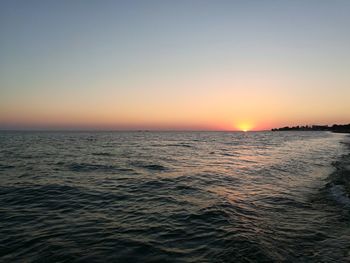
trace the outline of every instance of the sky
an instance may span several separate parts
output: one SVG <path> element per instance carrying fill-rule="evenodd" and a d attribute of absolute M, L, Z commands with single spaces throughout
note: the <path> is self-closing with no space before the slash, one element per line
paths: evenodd
<path fill-rule="evenodd" d="M 139 129 L 172 130 L 261 130 L 290 125 L 350 123 L 350 1 L 345 0 L 241 1 L 148 0 L 102 1 L 80 0 L 70 1 L 33 1 L 1 0 L 0 8 L 0 129 Z"/>

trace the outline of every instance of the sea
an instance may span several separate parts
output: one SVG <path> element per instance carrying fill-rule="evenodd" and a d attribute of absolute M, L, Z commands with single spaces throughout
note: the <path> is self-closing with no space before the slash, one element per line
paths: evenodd
<path fill-rule="evenodd" d="M 0 262 L 350 262 L 350 200 L 346 190 L 350 188 L 344 176 L 350 176 L 349 135 L 327 132 L 307 131 L 263 132 L 159 132 L 137 131 L 132 132 L 24 131 L 1 131 L 0 136 Z"/>

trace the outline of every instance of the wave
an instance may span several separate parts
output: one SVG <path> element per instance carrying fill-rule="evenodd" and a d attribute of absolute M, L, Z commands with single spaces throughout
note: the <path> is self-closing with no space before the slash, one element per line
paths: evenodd
<path fill-rule="evenodd" d="M 174 143 L 172 144 L 152 144 L 153 147 L 177 147 L 192 148 L 195 146 L 187 143 Z"/>
<path fill-rule="evenodd" d="M 165 146 L 183 147 L 188 148 L 192 148 L 193 146 L 189 144 L 183 143 L 179 143 L 175 144 L 170 144 Z"/>
<path fill-rule="evenodd" d="M 168 169 L 167 168 L 161 165 L 155 164 L 151 164 L 149 165 L 145 165 L 142 167 L 150 170 L 160 171 L 164 171 Z"/>
<path fill-rule="evenodd" d="M 318 193 L 319 181 L 315 187 L 309 185 L 321 177 L 313 174 L 314 169 L 329 168 L 330 161 L 339 156 L 344 148 L 337 145 L 344 135 L 308 132 L 304 133 L 260 133 L 244 134 L 244 139 L 241 133 L 193 133 L 151 133 L 139 136 L 135 133 L 97 133 L 41 135 L 37 144 L 33 144 L 38 135 L 30 136 L 10 143 L 0 138 L 0 205 L 0 262 L 36 261 L 63 262 L 230 262 L 306 262 L 345 261 L 348 257 L 350 235 L 348 225 L 348 198 L 349 156 L 339 160 L 327 186 Z M 313 197 L 317 198 L 310 204 L 309 195 Z M 343 206 L 334 205 L 334 199 Z M 12 149 L 12 153 L 7 153 L 5 149 Z M 224 144 L 232 142 L 230 147 Z"/>
<path fill-rule="evenodd" d="M 349 206 L 350 208 L 350 199 L 343 185 L 336 185 L 332 184 L 330 188 L 330 192 L 333 198 L 340 204 L 344 205 L 345 206 Z"/>
<path fill-rule="evenodd" d="M 238 154 L 227 153 L 225 152 L 220 154 L 223 156 L 236 157 L 237 155 Z"/>
<path fill-rule="evenodd" d="M 16 167 L 12 165 L 0 164 L 0 170 L 5 170 L 14 168 Z"/>
<path fill-rule="evenodd" d="M 92 155 L 97 156 L 105 156 L 109 157 L 112 156 L 116 156 L 114 154 L 106 152 L 94 152 L 96 153 L 92 153 Z"/>
<path fill-rule="evenodd" d="M 76 172 L 102 172 L 106 173 L 123 172 L 129 172 L 133 171 L 133 169 L 127 168 L 121 168 L 114 165 L 93 164 L 88 163 L 71 163 L 65 166 L 71 171 Z"/>
<path fill-rule="evenodd" d="M 132 162 L 131 165 L 136 167 L 141 168 L 148 170 L 155 171 L 165 171 L 169 170 L 169 168 L 159 164 L 149 164 L 142 162 Z"/>
<path fill-rule="evenodd" d="M 326 186 L 330 194 L 335 201 L 339 204 L 350 207 L 350 153 L 346 153 L 339 160 L 333 163 L 335 170 L 329 177 L 328 180 L 329 181 Z M 347 148 L 349 152 L 350 152 L 350 142 L 343 142 Z"/>

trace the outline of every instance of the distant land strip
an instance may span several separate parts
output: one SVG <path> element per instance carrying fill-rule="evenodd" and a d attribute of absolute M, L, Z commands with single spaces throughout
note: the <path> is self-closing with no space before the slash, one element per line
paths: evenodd
<path fill-rule="evenodd" d="M 279 128 L 273 128 L 272 131 L 330 131 L 340 133 L 350 133 L 350 124 L 341 125 L 335 124 L 331 126 L 325 125 L 318 125 L 294 126 L 291 127 L 287 126 Z"/>

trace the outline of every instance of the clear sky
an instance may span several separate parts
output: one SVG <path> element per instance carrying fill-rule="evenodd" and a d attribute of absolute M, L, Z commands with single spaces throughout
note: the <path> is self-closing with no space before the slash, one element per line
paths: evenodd
<path fill-rule="evenodd" d="M 254 1 L 250 0 L 234 1 L 180 1 L 135 1 L 131 0 L 119 1 L 52 1 L 32 1 L 1 0 L 0 8 L 0 129 L 66 129 L 186 129 L 203 130 L 268 129 L 278 125 L 350 123 L 350 0 Z"/>

